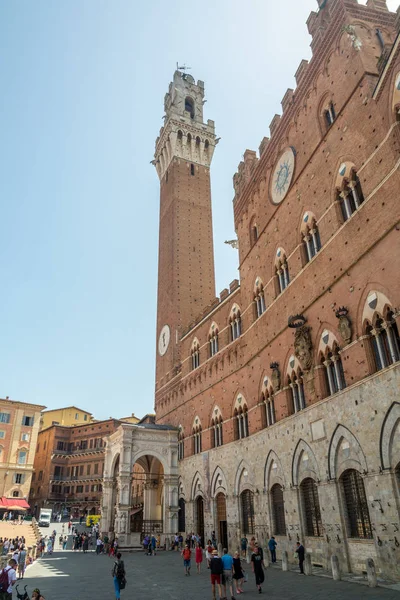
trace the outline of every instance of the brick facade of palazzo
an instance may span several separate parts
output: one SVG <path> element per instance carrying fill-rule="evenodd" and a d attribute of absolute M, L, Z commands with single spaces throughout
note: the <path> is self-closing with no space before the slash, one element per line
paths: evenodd
<path fill-rule="evenodd" d="M 234 221 L 238 239 L 240 284 L 236 280 L 213 301 L 193 290 L 193 281 L 178 294 L 173 282 L 185 280 L 192 268 L 186 252 L 198 222 L 188 211 L 183 222 L 176 219 L 186 198 L 182 184 L 190 185 L 190 203 L 209 206 L 209 172 L 212 155 L 202 155 L 206 126 L 187 109 L 179 116 L 180 108 L 195 109 L 189 100 L 205 87 L 188 76 L 175 73 L 177 96 L 166 107 L 167 119 L 157 143 L 155 161 L 161 183 L 160 258 L 176 279 L 159 276 L 157 334 L 168 324 L 167 342 L 158 346 L 156 384 L 156 421 L 180 427 L 180 477 L 179 500 L 181 523 L 187 530 L 198 529 L 208 537 L 213 529 L 233 550 L 243 533 L 254 534 L 264 543 L 274 534 L 280 551 L 286 548 L 291 558 L 296 540 L 302 540 L 314 563 L 329 567 L 331 555 L 336 554 L 343 570 L 363 571 L 366 557 L 373 557 L 381 574 L 398 579 L 400 555 L 400 309 L 400 206 L 400 14 L 389 13 L 384 0 L 369 0 L 366 7 L 353 0 L 326 0 L 307 20 L 313 54 L 309 63 L 302 61 L 296 74 L 297 89 L 287 91 L 282 101 L 282 116 L 275 115 L 270 126 L 270 138 L 263 138 L 258 154 L 247 149 L 234 177 Z M 197 269 L 203 291 L 207 286 L 203 276 L 212 269 L 211 213 L 207 212 L 208 227 L 202 222 L 193 251 L 204 243 L 208 251 L 199 255 Z M 163 205 L 169 205 L 170 221 L 163 221 Z M 199 153 L 195 155 L 196 128 L 199 136 Z M 174 186 L 176 173 L 180 173 L 178 193 Z M 213 274 L 207 294 L 214 287 Z M 179 231 L 179 243 L 172 242 Z M 206 302 L 197 307 L 199 297 Z"/>
<path fill-rule="evenodd" d="M 53 425 L 39 432 L 30 494 L 32 507 L 38 512 L 41 507 L 52 507 L 56 513 L 64 507 L 71 511 L 71 515 L 92 514 L 100 514 L 102 491 L 105 446 L 104 437 L 113 433 L 122 423 L 114 418 L 78 426 L 69 426 Z"/>

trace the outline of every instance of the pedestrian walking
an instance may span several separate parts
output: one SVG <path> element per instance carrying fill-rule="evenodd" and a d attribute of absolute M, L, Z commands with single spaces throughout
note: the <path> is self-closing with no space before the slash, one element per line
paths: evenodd
<path fill-rule="evenodd" d="M 228 555 L 228 551 L 225 547 L 223 550 L 223 554 L 221 558 L 223 565 L 222 583 L 224 594 L 223 598 L 227 598 L 227 588 L 229 588 L 231 596 L 231 600 L 235 600 L 233 589 L 233 558 L 229 553 Z"/>
<path fill-rule="evenodd" d="M 87 535 L 84 535 L 83 540 L 83 553 L 86 553 L 88 551 L 89 547 L 89 539 Z"/>
<path fill-rule="evenodd" d="M 152 534 L 150 542 L 150 554 L 154 555 L 155 557 L 156 553 L 156 550 L 157 542 L 156 538 L 154 534 Z"/>
<path fill-rule="evenodd" d="M 200 574 L 201 570 L 201 564 L 203 560 L 203 550 L 199 541 L 196 545 L 195 554 L 195 558 L 197 570 L 197 573 Z"/>
<path fill-rule="evenodd" d="M 305 549 L 303 545 L 299 542 L 297 542 L 296 547 L 295 553 L 297 553 L 297 555 L 299 563 L 300 573 L 304 575 L 304 569 L 303 567 L 305 555 Z"/>
<path fill-rule="evenodd" d="M 276 549 L 277 543 L 274 536 L 271 536 L 271 537 L 268 543 L 268 547 L 271 555 L 271 561 L 272 563 L 276 563 Z"/>
<path fill-rule="evenodd" d="M 233 560 L 233 578 L 235 582 L 236 592 L 238 595 L 244 592 L 243 588 L 242 588 L 244 580 L 244 575 L 242 567 L 241 562 L 240 556 L 238 551 L 236 551 Z"/>
<path fill-rule="evenodd" d="M 241 539 L 241 549 L 242 555 L 245 559 L 246 557 L 247 548 L 248 542 L 247 537 L 244 535 Z"/>
<path fill-rule="evenodd" d="M 191 551 L 190 547 L 187 543 L 181 554 L 184 560 L 185 575 L 190 577 L 191 559 Z"/>
<path fill-rule="evenodd" d="M 47 553 L 48 555 L 52 555 L 53 549 L 53 545 L 52 538 L 49 538 L 47 542 Z"/>
<path fill-rule="evenodd" d="M 213 549 L 212 541 L 209 539 L 207 543 L 206 550 L 206 554 L 207 566 L 208 570 L 210 567 L 210 563 L 212 556 L 212 552 L 214 548 Z"/>
<path fill-rule="evenodd" d="M 67 536 L 65 535 L 63 539 L 62 548 L 64 550 L 66 550 L 67 546 Z"/>
<path fill-rule="evenodd" d="M 10 559 L 8 563 L 8 567 L 3 568 L 0 573 L 0 583 L 2 588 L 1 595 L 2 600 L 12 600 L 12 589 L 16 581 L 16 568 L 17 564 L 14 559 Z"/>
<path fill-rule="evenodd" d="M 212 531 L 211 538 L 211 543 L 215 550 L 216 548 L 217 550 L 217 540 L 216 536 L 215 531 Z"/>
<path fill-rule="evenodd" d="M 256 584 L 259 593 L 263 592 L 261 586 L 264 581 L 264 575 L 263 566 L 264 568 L 263 552 L 261 548 L 259 548 L 258 544 L 254 542 L 254 548 L 253 553 L 251 557 L 252 569 L 255 576 Z"/>
<path fill-rule="evenodd" d="M 113 577 L 116 600 L 120 600 L 120 591 L 125 588 L 126 582 L 124 562 L 121 559 L 121 554 L 119 551 L 116 555 L 116 559 L 113 566 L 112 573 L 112 577 Z"/>
<path fill-rule="evenodd" d="M 221 576 L 223 572 L 223 564 L 221 559 L 218 555 L 218 550 L 214 549 L 212 552 L 212 558 L 210 562 L 211 580 L 212 596 L 213 600 L 216 600 L 216 586 L 218 586 L 218 591 L 220 600 L 222 599 L 221 588 Z"/>
<path fill-rule="evenodd" d="M 26 552 L 24 544 L 22 544 L 20 550 L 17 563 L 18 563 L 18 579 L 23 579 L 24 575 L 26 562 L 27 552 Z"/>
<path fill-rule="evenodd" d="M 103 543 L 101 539 L 99 537 L 96 541 L 96 554 L 98 555 L 102 553 L 102 549 Z"/>

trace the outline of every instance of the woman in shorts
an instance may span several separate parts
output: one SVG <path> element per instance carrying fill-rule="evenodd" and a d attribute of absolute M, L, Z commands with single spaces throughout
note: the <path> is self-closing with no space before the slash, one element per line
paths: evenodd
<path fill-rule="evenodd" d="M 190 547 L 187 543 L 186 545 L 182 552 L 182 556 L 184 560 L 185 575 L 190 577 L 191 559 L 191 551 Z"/>

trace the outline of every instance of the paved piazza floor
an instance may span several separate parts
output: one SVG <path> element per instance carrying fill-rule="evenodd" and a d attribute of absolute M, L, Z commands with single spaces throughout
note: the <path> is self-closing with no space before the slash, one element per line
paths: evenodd
<path fill-rule="evenodd" d="M 56 551 L 52 557 L 44 558 L 37 561 L 28 569 L 23 583 L 27 585 L 30 599 L 34 587 L 39 587 L 46 600 L 114 600 L 113 583 L 111 576 L 112 559 L 104 555 L 97 556 L 90 551 L 88 554 Z M 156 557 L 149 557 L 140 552 L 124 554 L 128 583 L 126 588 L 121 594 L 122 600 L 198 600 L 211 599 L 211 590 L 209 580 L 209 571 L 205 570 L 198 576 L 194 571 L 190 577 L 185 577 L 181 558 L 179 554 L 174 552 L 160 552 Z M 250 569 L 248 569 L 249 581 L 245 586 L 245 593 L 237 597 L 242 599 L 269 598 L 284 600 L 300 599 L 305 600 L 324 599 L 346 600 L 365 599 L 400 600 L 400 592 L 381 588 L 371 589 L 359 584 L 344 582 L 335 582 L 331 579 L 314 576 L 308 577 L 292 572 L 283 572 L 274 568 L 267 568 L 262 596 L 257 593 Z M 13 599 L 18 597 L 14 590 Z M 19 585 L 20 593 L 24 586 Z"/>

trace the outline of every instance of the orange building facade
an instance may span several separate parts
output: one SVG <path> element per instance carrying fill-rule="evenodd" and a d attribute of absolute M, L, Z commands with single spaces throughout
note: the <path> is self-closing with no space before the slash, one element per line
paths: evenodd
<path fill-rule="evenodd" d="M 41 411 L 45 408 L 44 406 L 10 400 L 10 398 L 0 399 L 0 496 L 7 498 L 21 498 L 28 501 L 31 482 L 36 445 L 40 423 Z"/>
<path fill-rule="evenodd" d="M 167 119 L 157 139 L 155 161 L 161 188 L 157 339 L 156 406 L 157 422 L 179 427 L 179 517 L 181 530 L 197 530 L 207 538 L 214 529 L 223 544 L 236 549 L 241 535 L 256 535 L 263 544 L 274 534 L 280 551 L 287 550 L 291 558 L 296 540 L 302 540 L 314 563 L 329 567 L 331 556 L 337 555 L 343 571 L 365 571 L 365 560 L 372 557 L 383 576 L 398 577 L 400 536 L 400 387 L 400 280 L 397 274 L 400 257 L 400 171 L 400 14 L 389 13 L 385 0 L 369 0 L 366 7 L 353 0 L 323 0 L 307 21 L 313 55 L 310 62 L 302 61 L 296 73 L 297 89 L 287 91 L 282 101 L 282 116 L 275 115 L 257 154 L 247 149 L 234 177 L 234 217 L 238 241 L 240 278 L 214 299 L 211 199 L 209 173 L 216 140 L 213 121 L 203 122 L 204 84 L 177 70 L 165 101 Z"/>

